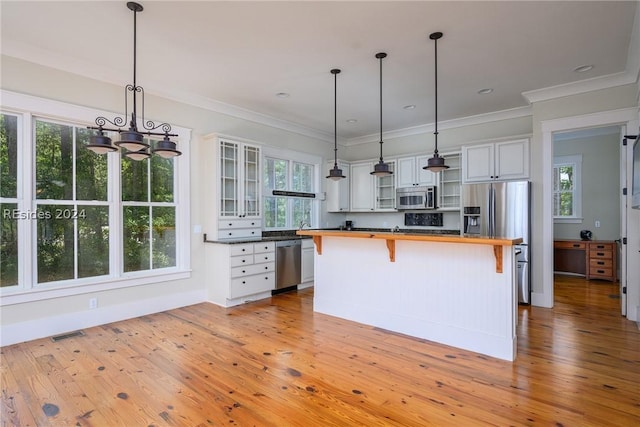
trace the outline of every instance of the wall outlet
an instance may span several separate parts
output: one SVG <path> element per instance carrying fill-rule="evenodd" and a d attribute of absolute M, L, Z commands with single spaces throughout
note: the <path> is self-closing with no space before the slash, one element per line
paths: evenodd
<path fill-rule="evenodd" d="M 98 299 L 96 298 L 90 298 L 89 301 L 89 309 L 96 309 L 98 306 Z"/>
<path fill-rule="evenodd" d="M 599 220 L 596 220 L 595 222 L 595 226 L 596 228 L 600 228 L 601 225 Z"/>

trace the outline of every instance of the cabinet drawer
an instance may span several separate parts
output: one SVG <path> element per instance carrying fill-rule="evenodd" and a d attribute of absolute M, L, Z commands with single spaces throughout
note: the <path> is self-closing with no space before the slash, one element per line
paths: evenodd
<path fill-rule="evenodd" d="M 254 263 L 256 264 L 275 261 L 275 252 L 266 252 L 264 253 L 256 253 L 254 256 Z"/>
<path fill-rule="evenodd" d="M 267 273 L 241 278 L 232 279 L 230 286 L 230 294 L 229 292 L 230 299 L 241 297 L 271 290 L 275 288 L 275 272 L 269 272 Z"/>
<path fill-rule="evenodd" d="M 263 242 L 259 243 L 255 243 L 254 246 L 254 253 L 256 253 L 275 252 L 275 243 L 273 242 Z"/>
<path fill-rule="evenodd" d="M 253 219 L 234 220 L 224 219 L 220 219 L 218 227 L 220 230 L 225 229 L 231 229 L 254 228 L 260 228 L 261 230 L 262 225 L 261 220 Z"/>
<path fill-rule="evenodd" d="M 587 246 L 587 242 L 573 241 L 554 241 L 554 248 L 565 249 L 580 249 L 585 250 Z"/>
<path fill-rule="evenodd" d="M 261 273 L 272 272 L 275 270 L 275 262 L 270 262 L 268 263 L 256 264 L 245 266 L 235 267 L 231 268 L 231 277 L 234 278 L 247 276 L 259 274 Z"/>
<path fill-rule="evenodd" d="M 592 258 L 589 263 L 590 269 L 596 268 L 597 269 L 607 268 L 612 269 L 613 265 L 612 259 L 608 259 L 602 258 L 603 259 L 596 258 Z"/>
<path fill-rule="evenodd" d="M 613 254 L 611 250 L 595 250 L 591 249 L 589 253 L 590 260 L 595 258 L 600 259 L 612 259 L 612 254 Z"/>
<path fill-rule="evenodd" d="M 607 268 L 591 267 L 590 268 L 589 272 L 590 278 L 599 277 L 604 277 L 608 279 L 612 279 L 613 275 L 613 272 L 611 267 Z"/>
<path fill-rule="evenodd" d="M 260 229 L 225 229 L 218 231 L 218 239 L 225 240 L 225 239 L 248 238 L 257 238 L 261 237 L 262 233 Z"/>
<path fill-rule="evenodd" d="M 234 256 L 230 258 L 230 261 L 231 267 L 235 267 L 251 265 L 254 264 L 254 256 L 252 255 L 243 255 L 239 256 Z"/>
<path fill-rule="evenodd" d="M 230 252 L 231 256 L 232 256 L 244 255 L 253 254 L 254 245 L 250 243 L 251 244 L 245 244 L 231 245 Z"/>
<path fill-rule="evenodd" d="M 591 251 L 606 250 L 612 251 L 614 246 L 610 243 L 590 243 L 589 246 Z"/>

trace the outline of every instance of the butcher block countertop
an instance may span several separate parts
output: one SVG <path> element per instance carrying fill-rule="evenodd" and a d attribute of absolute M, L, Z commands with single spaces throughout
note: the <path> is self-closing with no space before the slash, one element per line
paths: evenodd
<path fill-rule="evenodd" d="M 297 234 L 303 236 L 310 236 L 314 239 L 317 255 L 322 255 L 322 237 L 335 237 L 377 239 L 385 240 L 389 254 L 389 258 L 390 262 L 395 262 L 396 256 L 396 241 L 417 241 L 441 243 L 456 243 L 465 244 L 488 245 L 493 246 L 496 265 L 496 272 L 502 273 L 503 269 L 503 253 L 502 248 L 505 246 L 513 246 L 522 242 L 522 238 L 478 237 L 466 237 L 457 235 L 435 234 L 415 233 L 393 232 L 352 231 L 336 230 L 298 230 Z"/>

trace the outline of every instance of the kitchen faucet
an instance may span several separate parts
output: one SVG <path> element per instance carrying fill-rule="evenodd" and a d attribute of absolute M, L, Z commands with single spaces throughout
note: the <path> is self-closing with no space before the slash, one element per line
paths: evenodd
<path fill-rule="evenodd" d="M 299 230 L 302 230 L 303 229 L 305 225 L 309 227 L 312 226 L 309 223 L 303 220 L 302 219 L 299 223 Z"/>

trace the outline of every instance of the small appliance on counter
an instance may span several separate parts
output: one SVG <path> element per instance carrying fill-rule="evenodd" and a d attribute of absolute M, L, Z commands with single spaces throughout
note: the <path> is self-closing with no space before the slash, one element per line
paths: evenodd
<path fill-rule="evenodd" d="M 349 220 L 345 221 L 345 228 L 347 231 L 351 231 L 353 228 L 353 222 L 354 221 Z"/>
<path fill-rule="evenodd" d="M 592 240 L 592 232 L 589 230 L 581 230 L 580 232 L 580 236 L 581 240 L 588 241 Z"/>

